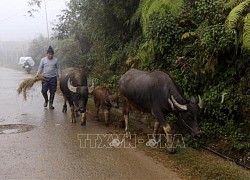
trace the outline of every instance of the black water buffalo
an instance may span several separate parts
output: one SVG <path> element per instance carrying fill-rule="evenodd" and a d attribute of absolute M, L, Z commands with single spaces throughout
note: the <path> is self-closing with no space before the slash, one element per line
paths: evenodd
<path fill-rule="evenodd" d="M 84 71 L 78 68 L 71 67 L 66 69 L 62 71 L 62 74 L 60 80 L 60 88 L 63 94 L 64 98 L 64 103 L 62 111 L 65 112 L 67 111 L 67 106 L 66 102 L 68 101 L 69 104 L 71 109 L 71 113 L 72 123 L 75 123 L 76 121 L 77 112 L 80 112 L 82 116 L 81 115 L 82 118 L 81 125 L 86 125 L 86 107 L 88 99 L 88 92 L 89 90 L 86 75 Z"/>
<path fill-rule="evenodd" d="M 99 120 L 99 109 L 100 107 L 104 110 L 105 124 L 108 125 L 110 120 L 110 111 L 112 107 L 118 108 L 119 106 L 118 98 L 117 95 L 112 92 L 108 87 L 104 86 L 97 86 L 93 91 L 93 95 L 96 111 L 96 119 Z"/>
<path fill-rule="evenodd" d="M 199 95 L 199 100 L 198 104 L 193 96 L 190 101 L 187 101 L 180 92 L 178 88 L 172 78 L 167 74 L 161 71 L 147 72 L 135 69 L 131 69 L 122 76 L 119 81 L 119 89 L 124 103 L 123 112 L 125 123 L 125 130 L 127 134 L 128 132 L 129 111 L 131 106 L 143 112 L 150 113 L 155 117 L 157 121 L 155 122 L 153 135 L 157 135 L 160 123 L 161 124 L 167 136 L 167 150 L 171 152 L 175 151 L 173 144 L 172 138 L 168 138 L 172 131 L 170 124 L 166 120 L 166 115 L 171 112 L 175 114 L 180 122 L 186 126 L 193 137 L 200 137 L 200 129 L 198 125 L 198 121 L 200 117 L 200 110 L 202 107 L 202 101 Z"/>

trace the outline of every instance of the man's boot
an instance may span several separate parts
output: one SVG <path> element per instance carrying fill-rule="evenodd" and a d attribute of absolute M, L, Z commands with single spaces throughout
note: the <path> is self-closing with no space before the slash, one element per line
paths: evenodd
<path fill-rule="evenodd" d="M 44 105 L 44 107 L 47 107 L 48 103 L 48 97 L 47 93 L 42 93 L 43 96 L 45 100 Z"/>
<path fill-rule="evenodd" d="M 50 109 L 54 109 L 53 103 L 54 99 L 54 95 L 50 95 L 49 103 L 49 107 Z"/>

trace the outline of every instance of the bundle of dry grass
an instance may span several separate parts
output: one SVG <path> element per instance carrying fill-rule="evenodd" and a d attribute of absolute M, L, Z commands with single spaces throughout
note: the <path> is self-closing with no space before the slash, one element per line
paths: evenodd
<path fill-rule="evenodd" d="M 22 93 L 25 100 L 27 99 L 27 92 L 36 82 L 44 80 L 44 79 L 43 75 L 39 75 L 33 78 L 28 78 L 23 80 L 20 84 L 17 90 L 18 92 L 18 96 L 21 92 Z"/>

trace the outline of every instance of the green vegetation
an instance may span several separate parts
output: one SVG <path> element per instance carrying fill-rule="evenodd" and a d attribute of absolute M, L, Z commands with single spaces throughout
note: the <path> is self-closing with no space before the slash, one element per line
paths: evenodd
<path fill-rule="evenodd" d="M 249 20 L 250 14 L 250 0 L 244 0 L 153 0 L 78 0 L 69 2 L 68 7 L 60 17 L 60 22 L 54 28 L 55 34 L 53 43 L 58 56 L 63 63 L 63 67 L 72 66 L 79 66 L 88 70 L 92 78 L 99 84 L 106 84 L 116 90 L 119 77 L 127 70 L 132 67 L 148 70 L 158 69 L 169 72 L 174 78 L 187 97 L 193 94 L 200 94 L 205 106 L 202 116 L 201 126 L 205 136 L 202 140 L 203 143 L 210 144 L 219 143 L 222 151 L 243 154 L 244 158 L 249 157 L 250 141 L 250 65 L 250 24 Z M 37 52 L 38 46 L 35 39 L 30 48 L 30 52 Z M 178 57 L 185 57 L 176 61 Z M 36 53 L 35 57 L 40 56 Z"/>

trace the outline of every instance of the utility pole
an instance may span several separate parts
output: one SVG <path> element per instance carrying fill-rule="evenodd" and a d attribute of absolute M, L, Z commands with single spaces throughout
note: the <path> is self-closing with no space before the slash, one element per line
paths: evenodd
<path fill-rule="evenodd" d="M 47 35 L 49 41 L 49 32 L 48 21 L 47 12 L 46 1 L 44 0 L 45 11 L 46 19 L 47 31 Z"/>

